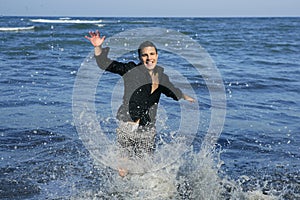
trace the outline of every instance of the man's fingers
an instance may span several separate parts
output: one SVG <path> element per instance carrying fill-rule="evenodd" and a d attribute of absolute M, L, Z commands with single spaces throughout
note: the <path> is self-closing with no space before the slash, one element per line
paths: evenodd
<path fill-rule="evenodd" d="M 90 37 L 86 36 L 84 37 L 90 41 L 92 39 Z"/>
<path fill-rule="evenodd" d="M 93 36 L 93 32 L 91 31 L 89 31 L 90 36 L 92 37 Z"/>

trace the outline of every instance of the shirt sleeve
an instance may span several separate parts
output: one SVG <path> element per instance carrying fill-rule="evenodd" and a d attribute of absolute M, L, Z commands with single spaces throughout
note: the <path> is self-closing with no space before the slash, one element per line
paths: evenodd
<path fill-rule="evenodd" d="M 122 76 L 131 69 L 135 67 L 136 65 L 134 62 L 124 63 L 113 60 L 112 60 L 109 58 L 108 57 L 109 47 L 107 47 L 102 49 L 102 53 L 101 54 L 97 56 L 95 55 L 96 62 L 100 69 L 107 71 L 117 74 L 118 74 Z"/>
<path fill-rule="evenodd" d="M 165 74 L 163 72 L 162 77 L 160 85 L 162 88 L 162 93 L 166 95 L 168 97 L 170 97 L 177 101 L 181 99 L 183 96 L 183 94 L 181 90 L 173 85 L 174 84 L 170 82 L 169 77 Z"/>

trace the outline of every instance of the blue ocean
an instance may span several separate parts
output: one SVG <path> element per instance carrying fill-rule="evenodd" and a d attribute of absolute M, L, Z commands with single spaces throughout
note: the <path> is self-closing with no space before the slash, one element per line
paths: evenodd
<path fill-rule="evenodd" d="M 300 18 L 192 18 L 70 17 L 13 17 L 1 16 L 0 21 L 0 84 L 0 199 L 156 199 L 270 199 L 295 200 L 300 198 Z M 107 37 L 105 45 L 111 48 L 110 57 L 120 61 L 138 61 L 136 50 L 140 40 L 151 40 L 158 45 L 159 53 L 159 64 L 164 67 L 172 82 L 197 100 L 194 104 L 183 101 L 176 102 L 163 96 L 159 105 L 157 125 L 157 155 L 144 161 L 130 164 L 137 170 L 122 179 L 116 171 L 115 130 L 117 126 L 116 113 L 122 97 L 122 79 L 117 75 L 104 72 L 98 68 L 93 57 L 93 46 L 83 37 L 96 30 Z"/>

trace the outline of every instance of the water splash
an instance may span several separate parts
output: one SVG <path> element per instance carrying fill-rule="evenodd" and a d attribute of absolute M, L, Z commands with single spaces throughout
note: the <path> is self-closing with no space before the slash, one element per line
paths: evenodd
<path fill-rule="evenodd" d="M 119 158 L 119 150 L 112 145 L 108 148 L 106 161 L 110 163 L 114 163 L 115 169 L 107 167 L 103 163 L 96 160 L 94 164 L 99 170 L 103 172 L 102 183 L 103 186 L 97 190 L 81 191 L 70 199 L 121 199 L 140 200 L 145 199 L 149 200 L 172 199 L 207 199 L 214 200 L 233 199 L 258 200 L 263 199 L 267 200 L 280 199 L 274 196 L 264 194 L 259 190 L 255 190 L 247 192 L 243 191 L 242 184 L 247 177 L 245 176 L 236 181 L 230 179 L 222 170 L 223 161 L 220 159 L 221 151 L 216 149 L 206 149 L 196 153 L 191 146 L 189 152 L 186 153 L 177 160 L 169 165 L 158 169 L 154 166 L 162 166 L 168 155 L 163 154 L 159 159 L 154 159 L 153 155 L 146 155 L 142 158 L 134 158 L 125 161 Z M 119 176 L 117 169 L 118 165 L 129 169 L 129 174 L 124 177 Z"/>

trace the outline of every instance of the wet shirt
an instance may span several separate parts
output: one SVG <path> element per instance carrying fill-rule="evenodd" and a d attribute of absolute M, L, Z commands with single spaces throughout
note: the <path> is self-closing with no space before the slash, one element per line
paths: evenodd
<path fill-rule="evenodd" d="M 118 74 L 123 77 L 124 83 L 124 91 L 123 102 L 118 111 L 117 118 L 123 121 L 139 121 L 140 125 L 145 126 L 154 126 L 156 119 L 157 109 L 160 97 L 162 93 L 169 97 L 170 97 L 177 101 L 182 97 L 182 93 L 180 89 L 175 87 L 170 81 L 168 76 L 164 73 L 164 69 L 160 66 L 156 66 L 153 72 L 158 74 L 159 83 L 158 88 L 151 93 L 152 87 L 152 80 L 147 68 L 143 65 L 132 62 L 124 63 L 112 60 L 108 58 L 109 48 L 103 48 L 101 55 L 95 56 L 98 66 L 102 69 L 113 73 Z"/>

